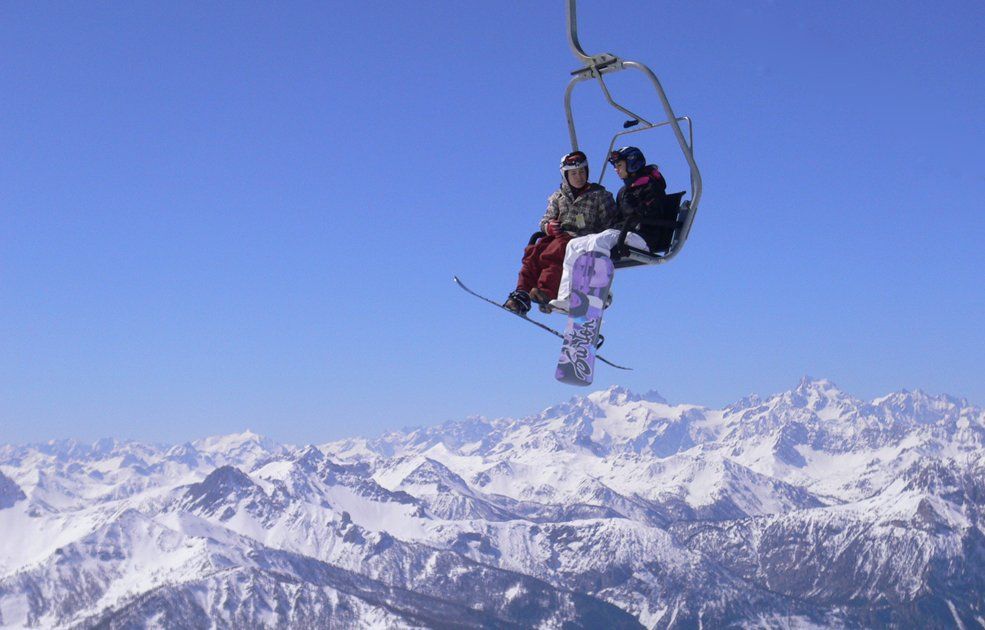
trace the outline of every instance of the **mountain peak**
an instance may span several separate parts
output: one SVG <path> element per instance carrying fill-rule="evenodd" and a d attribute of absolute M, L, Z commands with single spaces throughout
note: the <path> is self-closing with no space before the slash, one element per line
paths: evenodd
<path fill-rule="evenodd" d="M 828 379 L 816 379 L 805 375 L 795 389 L 780 396 L 784 401 L 795 407 L 805 408 L 817 413 L 825 409 L 828 414 L 837 413 L 861 403 L 844 392 L 836 385 Z"/>
<path fill-rule="evenodd" d="M 650 389 L 641 396 L 642 400 L 649 402 L 664 404 L 668 404 L 667 399 L 662 396 L 656 389 Z"/>
<path fill-rule="evenodd" d="M 433 484 L 441 491 L 447 491 L 453 488 L 460 492 L 468 489 L 467 483 L 458 475 L 442 463 L 427 457 L 422 457 L 418 465 L 413 468 L 404 478 L 401 482 L 400 487 Z"/>
<path fill-rule="evenodd" d="M 240 433 L 212 436 L 193 442 L 193 446 L 201 451 L 212 452 L 226 452 L 248 448 L 252 448 L 279 454 L 284 449 L 281 445 L 274 441 L 248 429 Z"/>
<path fill-rule="evenodd" d="M 26 498 L 26 496 L 20 487 L 10 478 L 0 472 L 0 510 L 13 506 L 17 502 Z"/>
<path fill-rule="evenodd" d="M 214 489 L 235 489 L 248 488 L 255 485 L 251 478 L 239 469 L 233 466 L 226 465 L 215 469 L 201 482 L 192 485 L 193 488 L 208 491 Z"/>
<path fill-rule="evenodd" d="M 213 471 L 200 482 L 187 487 L 182 502 L 182 508 L 189 510 L 202 510 L 206 513 L 214 513 L 221 507 L 229 502 L 234 502 L 247 496 L 264 497 L 264 491 L 250 477 L 239 469 L 233 466 L 226 465 L 218 468 Z"/>
<path fill-rule="evenodd" d="M 728 413 L 738 413 L 745 410 L 762 405 L 764 401 L 760 395 L 756 393 L 750 393 L 750 394 L 739 400 L 725 407 L 724 411 Z"/>
<path fill-rule="evenodd" d="M 806 394 L 812 392 L 840 394 L 843 392 L 834 383 L 827 379 L 816 379 L 808 375 L 804 375 L 795 390 L 797 393 Z"/>
<path fill-rule="evenodd" d="M 306 469 L 311 470 L 317 469 L 327 458 L 323 452 L 314 445 L 308 445 L 298 454 L 296 459 L 297 463 Z"/>
<path fill-rule="evenodd" d="M 594 392 L 588 395 L 587 399 L 596 404 L 600 404 L 619 405 L 642 400 L 641 396 L 622 386 L 613 386 L 607 389 Z"/>
<path fill-rule="evenodd" d="M 875 399 L 872 404 L 887 410 L 891 415 L 907 417 L 921 424 L 933 424 L 945 418 L 957 418 L 960 414 L 962 409 L 969 406 L 969 401 L 944 394 L 933 396 L 920 389 L 912 391 L 904 389 Z"/>

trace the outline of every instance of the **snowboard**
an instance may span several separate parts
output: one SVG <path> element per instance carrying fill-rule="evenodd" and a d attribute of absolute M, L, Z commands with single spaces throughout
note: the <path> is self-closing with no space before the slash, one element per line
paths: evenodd
<path fill-rule="evenodd" d="M 504 307 L 499 303 L 472 290 L 468 287 L 456 276 L 453 279 L 458 286 L 468 293 L 506 312 L 530 323 L 545 331 L 550 333 L 563 340 L 565 336 L 560 332 L 549 326 L 526 316 L 515 313 Z M 606 364 L 617 369 L 630 371 L 632 368 L 622 366 L 614 363 L 597 354 L 596 358 Z"/>
<path fill-rule="evenodd" d="M 604 308 L 614 276 L 614 266 L 609 256 L 596 252 L 587 252 L 576 259 L 572 269 L 570 303 L 568 311 L 568 321 L 563 338 L 561 354 L 556 370 L 556 378 L 561 382 L 574 385 L 587 386 L 593 382 L 596 354 L 596 343 L 601 326 Z"/>

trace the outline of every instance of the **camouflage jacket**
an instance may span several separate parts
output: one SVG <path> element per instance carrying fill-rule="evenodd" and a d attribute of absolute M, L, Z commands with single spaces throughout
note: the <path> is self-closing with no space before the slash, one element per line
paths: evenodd
<path fill-rule="evenodd" d="M 580 236 L 601 232 L 607 228 L 616 216 L 615 203 L 611 194 L 603 186 L 593 183 L 589 185 L 589 189 L 576 197 L 566 181 L 549 197 L 546 211 L 540 222 L 540 229 L 546 232 L 547 222 L 558 221 L 562 229 Z"/>

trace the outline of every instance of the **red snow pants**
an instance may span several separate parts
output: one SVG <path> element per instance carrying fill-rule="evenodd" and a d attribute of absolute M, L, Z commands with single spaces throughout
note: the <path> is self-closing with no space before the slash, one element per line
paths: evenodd
<path fill-rule="evenodd" d="M 556 299 L 562 273 L 562 267 L 566 246 L 572 236 L 566 232 L 562 232 L 558 237 L 544 236 L 535 243 L 526 247 L 523 256 L 516 289 L 529 292 L 532 288 L 537 287 L 552 299 Z"/>

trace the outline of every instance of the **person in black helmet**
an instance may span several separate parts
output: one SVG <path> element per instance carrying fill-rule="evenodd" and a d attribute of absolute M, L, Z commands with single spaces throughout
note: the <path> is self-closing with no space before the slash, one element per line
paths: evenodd
<path fill-rule="evenodd" d="M 538 302 L 543 312 L 550 312 L 549 302 L 556 297 L 561 276 L 561 268 L 565 255 L 565 246 L 572 238 L 596 233 L 606 228 L 613 222 L 616 211 L 612 195 L 603 186 L 588 182 L 588 165 L 586 155 L 580 151 L 574 151 L 563 156 L 560 167 L 562 178 L 561 187 L 550 196 L 547 209 L 540 222 L 540 228 L 546 235 L 525 249 L 515 290 L 509 296 L 503 307 L 522 315 L 529 311 L 532 302 Z"/>
<path fill-rule="evenodd" d="M 617 211 L 607 229 L 598 233 L 571 239 L 567 245 L 557 297 L 549 303 L 550 307 L 566 311 L 569 305 L 572 268 L 576 259 L 582 254 L 588 252 L 598 252 L 608 256 L 618 240 L 623 222 L 633 214 L 642 214 L 648 207 L 661 203 L 666 193 L 666 183 L 657 166 L 646 164 L 646 160 L 640 149 L 635 147 L 624 147 L 612 152 L 608 159 L 623 182 L 622 188 L 618 191 L 616 199 Z M 649 249 L 643 237 L 633 232 L 627 232 L 626 245 L 642 249 Z"/>

